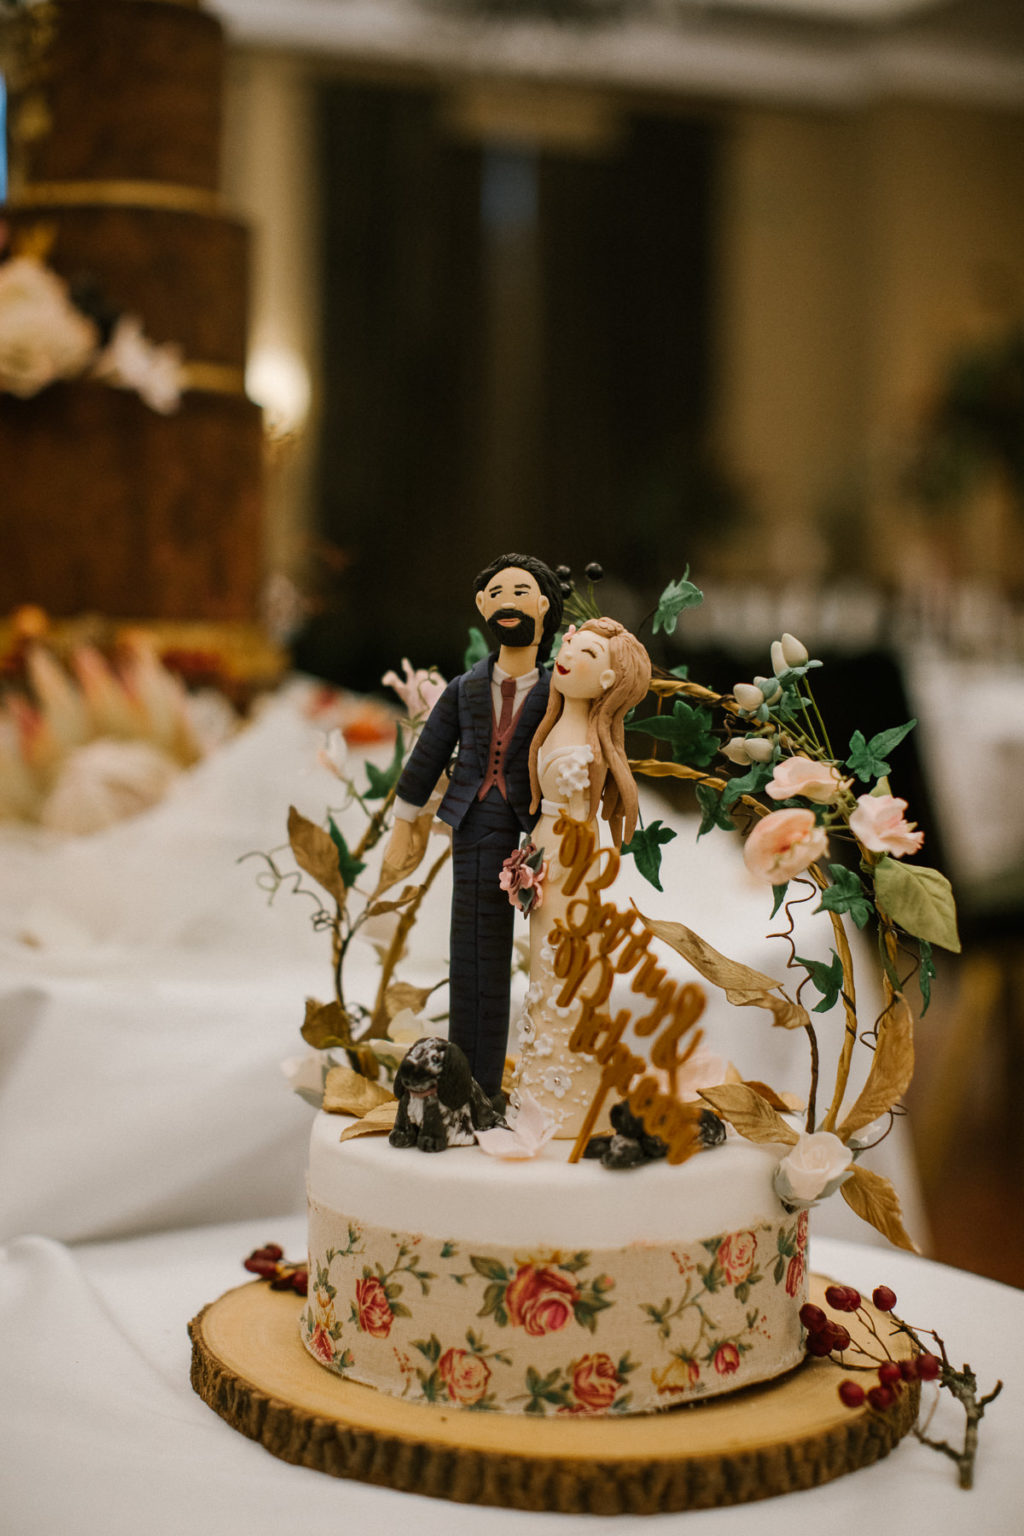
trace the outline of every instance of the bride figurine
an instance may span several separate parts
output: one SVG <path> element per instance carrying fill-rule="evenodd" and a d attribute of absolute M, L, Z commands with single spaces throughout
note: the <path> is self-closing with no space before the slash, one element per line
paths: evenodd
<path fill-rule="evenodd" d="M 550 930 L 568 907 L 555 824 L 564 816 L 589 825 L 597 836 L 599 811 L 610 827 L 615 849 L 632 838 L 638 814 L 636 786 L 626 760 L 623 722 L 627 711 L 645 697 L 652 677 L 649 657 L 640 642 L 616 621 L 601 617 L 567 631 L 554 664 L 548 706 L 531 744 L 530 769 L 534 809 L 542 812 L 531 835 L 533 869 L 543 860 L 546 867 L 530 912 L 530 982 L 519 1026 L 520 1059 L 511 1104 L 514 1112 L 526 1091 L 556 1121 L 555 1138 L 575 1138 L 596 1090 L 601 1070 L 593 1060 L 570 1050 L 568 1043 L 581 1007 L 577 1000 L 560 1009 L 556 1003 L 561 984 L 554 974 Z M 508 861 L 523 868 L 525 849 Z M 510 893 L 516 877 L 508 875 Z"/>

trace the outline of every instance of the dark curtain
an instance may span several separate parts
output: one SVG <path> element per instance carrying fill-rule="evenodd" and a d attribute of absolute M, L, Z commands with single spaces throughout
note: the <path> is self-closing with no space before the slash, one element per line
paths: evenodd
<path fill-rule="evenodd" d="M 602 156 L 531 152 L 509 182 L 509 159 L 522 152 L 446 137 L 435 92 L 334 82 L 321 90 L 320 121 L 325 193 L 323 250 L 326 382 L 320 462 L 320 528 L 346 561 L 323 612 L 299 646 L 298 664 L 366 689 L 402 657 L 456 671 L 473 621 L 472 578 L 497 552 L 517 548 L 578 571 L 592 559 L 636 590 L 653 590 L 695 558 L 700 533 L 722 514 L 722 497 L 703 448 L 711 387 L 712 215 L 717 130 L 707 122 L 634 115 L 624 120 L 622 138 Z M 494 216 L 494 166 L 519 196 L 510 217 Z"/>

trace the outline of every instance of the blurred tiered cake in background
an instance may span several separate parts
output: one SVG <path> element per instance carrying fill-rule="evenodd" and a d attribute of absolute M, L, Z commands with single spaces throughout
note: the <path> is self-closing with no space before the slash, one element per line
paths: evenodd
<path fill-rule="evenodd" d="M 249 246 L 247 227 L 224 213 L 218 190 L 225 46 L 221 25 L 194 0 L 56 0 L 15 10 L 7 30 L 9 201 L 1 210 L 0 288 L 7 279 L 8 375 L 0 372 L 0 615 L 32 603 L 57 620 L 86 613 L 146 623 L 175 635 L 171 643 L 247 652 L 256 672 L 269 666 L 257 622 L 262 579 L 261 412 L 244 394 Z M 30 315 L 44 331 L 63 298 L 93 327 L 91 355 L 57 363 L 47 378 L 49 338 L 31 334 Z M 3 349 L 4 303 L 0 293 L 0 354 Z"/>

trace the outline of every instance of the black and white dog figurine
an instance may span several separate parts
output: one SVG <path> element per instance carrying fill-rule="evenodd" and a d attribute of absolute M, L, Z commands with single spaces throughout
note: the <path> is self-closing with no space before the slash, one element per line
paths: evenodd
<path fill-rule="evenodd" d="M 467 1057 L 460 1047 L 440 1037 L 425 1037 L 415 1042 L 407 1052 L 396 1074 L 393 1089 L 399 1101 L 395 1125 L 389 1137 L 391 1145 L 402 1148 L 415 1146 L 427 1153 L 475 1143 L 474 1131 L 505 1125 L 505 1121 L 471 1075 Z"/>

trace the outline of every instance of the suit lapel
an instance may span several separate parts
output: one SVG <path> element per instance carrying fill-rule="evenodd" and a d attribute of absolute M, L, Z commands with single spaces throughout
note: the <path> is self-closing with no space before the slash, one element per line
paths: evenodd
<path fill-rule="evenodd" d="M 467 675 L 463 684 L 463 692 L 474 727 L 474 743 L 478 756 L 481 773 L 485 772 L 493 728 L 493 706 L 491 692 L 491 678 L 495 657 L 491 655 L 476 663 Z"/>

